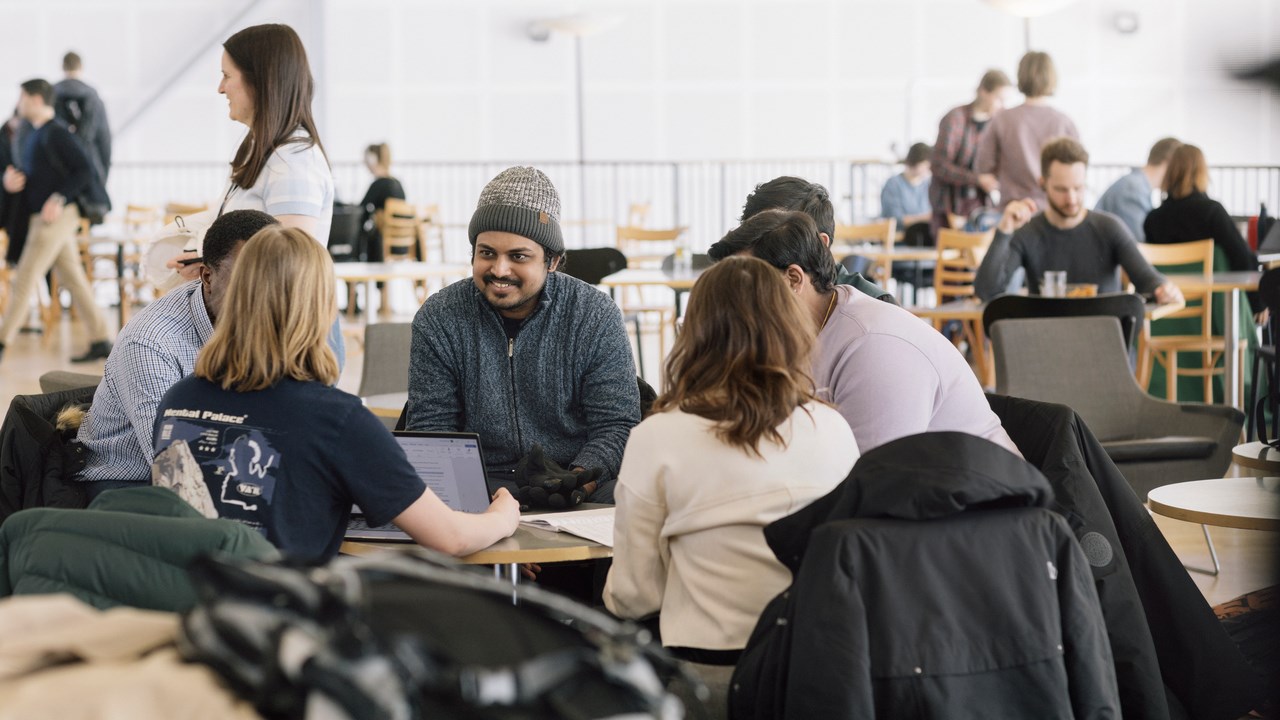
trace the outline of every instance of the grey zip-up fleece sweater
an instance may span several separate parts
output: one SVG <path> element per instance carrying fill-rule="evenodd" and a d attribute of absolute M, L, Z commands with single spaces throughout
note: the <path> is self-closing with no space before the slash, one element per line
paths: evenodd
<path fill-rule="evenodd" d="M 639 395 L 630 346 L 620 312 L 609 297 L 592 286 L 558 272 L 550 272 L 536 309 L 524 322 L 516 338 L 510 343 L 499 317 L 470 278 L 455 283 L 428 298 L 413 319 L 407 429 L 425 431 L 462 431 L 479 433 L 490 473 L 509 472 L 536 442 L 562 467 L 603 468 L 606 474 L 589 501 L 613 503 L 613 487 L 631 427 L 639 423 Z"/>

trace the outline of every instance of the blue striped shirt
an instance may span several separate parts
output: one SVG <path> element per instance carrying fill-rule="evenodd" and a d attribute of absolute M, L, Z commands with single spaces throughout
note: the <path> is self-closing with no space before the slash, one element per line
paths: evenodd
<path fill-rule="evenodd" d="M 213 327 L 205 307 L 200 281 L 192 281 L 172 290 L 139 312 L 121 331 L 106 363 L 103 381 L 98 387 L 87 417 L 79 430 L 78 439 L 87 449 L 87 464 L 78 479 L 88 481 L 115 480 L 150 481 L 153 456 L 153 427 L 158 406 L 164 394 L 179 380 L 193 373 L 197 354 L 213 334 Z"/>

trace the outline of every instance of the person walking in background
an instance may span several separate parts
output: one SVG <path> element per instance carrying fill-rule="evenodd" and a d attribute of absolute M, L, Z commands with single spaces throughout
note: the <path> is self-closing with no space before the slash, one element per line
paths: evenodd
<path fill-rule="evenodd" d="M 885 183 L 881 195 L 881 218 L 895 218 L 898 229 L 905 232 L 911 226 L 929 222 L 932 216 L 930 205 L 930 158 L 934 150 L 926 143 L 915 143 L 910 148 L 904 161 L 905 168 L 903 172 L 893 176 Z"/>
<path fill-rule="evenodd" d="M 1073 121 L 1063 113 L 1047 104 L 1056 89 L 1058 79 L 1053 61 L 1047 53 L 1033 51 L 1025 54 L 1020 61 L 1017 74 L 1017 88 L 1026 96 L 1023 104 L 995 115 L 980 137 L 975 163 L 980 189 L 989 194 L 998 189 L 1002 211 L 1012 200 L 1032 199 L 1038 207 L 1044 207 L 1046 196 L 1039 182 L 1041 148 L 1051 139 L 1064 136 L 1079 141 L 1079 134 Z"/>
<path fill-rule="evenodd" d="M 1006 73 L 993 69 L 987 71 L 980 80 L 975 99 L 970 103 L 954 108 L 945 114 L 939 124 L 938 135 L 931 158 L 932 179 L 929 188 L 929 199 L 932 210 L 931 231 L 935 237 L 938 229 L 951 227 L 950 215 L 968 216 L 973 210 L 990 204 L 990 197 L 979 185 L 978 174 L 974 169 L 979 137 L 992 118 L 1004 108 L 1006 95 L 1011 84 Z"/>
<path fill-rule="evenodd" d="M 33 127 L 21 140 L 19 166 L 9 165 L 4 168 L 3 187 L 12 197 L 21 196 L 22 212 L 29 216 L 28 236 L 19 260 L 10 298 L 0 329 L 0 358 L 19 330 L 38 282 L 55 267 L 85 323 L 90 341 L 89 351 L 71 361 L 84 362 L 106 358 L 110 351 L 105 318 L 95 299 L 82 262 L 76 240 L 81 214 L 75 202 L 93 181 L 93 169 L 87 154 L 63 124 L 55 118 L 52 86 L 41 78 L 22 83 L 18 106 L 21 117 Z"/>
<path fill-rule="evenodd" d="M 360 203 L 361 209 L 361 225 L 365 248 L 365 259 L 371 262 L 381 262 L 384 258 L 381 234 L 373 222 L 375 213 L 384 209 L 387 200 L 393 198 L 403 200 L 407 197 L 400 182 L 391 175 L 391 155 L 388 143 L 372 144 L 366 148 L 364 156 L 366 167 L 375 178 Z"/>
<path fill-rule="evenodd" d="M 1169 159 L 1181 142 L 1171 136 L 1160 140 L 1152 146 L 1145 166 L 1133 170 L 1113 183 L 1096 202 L 1095 210 L 1111 213 L 1120 219 L 1130 230 L 1138 242 L 1145 242 L 1144 222 L 1152 209 L 1152 189 L 1162 187 Z"/>
<path fill-rule="evenodd" d="M 111 167 L 112 138 L 105 106 L 95 89 L 80 79 L 82 71 L 82 59 L 76 52 L 69 52 L 64 56 L 62 65 L 66 78 L 54 85 L 54 105 L 56 114 L 81 141 L 94 166 L 100 181 L 105 185 Z"/>

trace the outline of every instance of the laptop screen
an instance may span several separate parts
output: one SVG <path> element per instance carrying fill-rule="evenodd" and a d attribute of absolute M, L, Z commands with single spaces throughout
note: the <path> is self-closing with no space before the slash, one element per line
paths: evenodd
<path fill-rule="evenodd" d="M 469 434 L 396 432 L 396 440 L 423 481 L 450 508 L 467 512 L 483 512 L 488 508 L 489 500 L 485 471 L 478 437 Z"/>
<path fill-rule="evenodd" d="M 451 509 L 475 513 L 486 512 L 490 502 L 483 457 L 477 434 L 464 433 L 395 431 L 393 435 L 422 481 Z M 352 515 L 362 515 L 359 505 L 352 505 Z"/>

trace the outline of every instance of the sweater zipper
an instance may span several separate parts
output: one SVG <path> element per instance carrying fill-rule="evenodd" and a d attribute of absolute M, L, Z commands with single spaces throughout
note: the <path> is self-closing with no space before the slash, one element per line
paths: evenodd
<path fill-rule="evenodd" d="M 508 338 L 508 354 L 512 397 L 513 423 L 515 427 L 517 439 L 517 445 L 520 457 L 524 456 L 523 442 L 519 422 L 519 413 L 517 400 L 514 357 L 514 338 Z"/>

